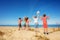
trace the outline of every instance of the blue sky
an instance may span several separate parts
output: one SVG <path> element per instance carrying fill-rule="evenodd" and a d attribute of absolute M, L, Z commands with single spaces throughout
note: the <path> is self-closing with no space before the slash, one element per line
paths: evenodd
<path fill-rule="evenodd" d="M 17 22 L 19 17 L 21 17 L 23 19 L 24 16 L 27 16 L 32 20 L 30 24 L 34 24 L 33 21 L 32 16 L 37 14 L 36 13 L 39 9 L 40 13 L 39 15 L 42 16 L 44 13 L 51 18 L 48 20 L 48 24 L 56 24 L 56 22 L 60 23 L 60 17 L 59 19 L 60 15 L 60 0 L 0 0 L 0 25 L 17 25 L 19 23 Z M 42 24 L 42 22 L 39 18 L 39 24 Z"/>

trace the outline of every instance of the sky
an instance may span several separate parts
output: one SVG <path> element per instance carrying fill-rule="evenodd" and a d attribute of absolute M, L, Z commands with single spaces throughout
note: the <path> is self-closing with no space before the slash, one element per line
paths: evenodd
<path fill-rule="evenodd" d="M 41 15 L 45 14 L 50 17 L 49 18 L 48 21 L 47 19 L 48 24 L 60 24 L 60 0 L 0 0 L 0 25 L 17 25 L 18 23 L 18 19 L 20 16 L 23 20 L 23 17 L 27 16 L 27 18 L 28 16 L 31 21 L 31 23 L 29 24 L 33 25 L 34 23 L 33 24 L 33 20 L 32 16 L 35 16 L 37 11 L 39 10 L 40 12 L 39 16 L 43 16 Z M 39 24 L 42 24 L 42 19 L 41 21 L 39 17 Z M 22 22 L 22 24 L 23 24 L 23 23 Z"/>

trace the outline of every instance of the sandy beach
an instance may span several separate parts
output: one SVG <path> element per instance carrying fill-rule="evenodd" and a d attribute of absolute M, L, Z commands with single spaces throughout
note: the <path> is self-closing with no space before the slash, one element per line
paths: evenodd
<path fill-rule="evenodd" d="M 37 33 L 37 37 L 36 35 L 35 28 L 31 28 L 31 30 L 25 30 L 21 29 L 19 32 L 18 27 L 13 27 L 7 26 L 3 27 L 5 26 L 0 26 L 0 40 L 60 40 L 60 28 L 48 28 L 49 34 L 47 35 L 43 34 L 43 28 L 39 28 Z"/>

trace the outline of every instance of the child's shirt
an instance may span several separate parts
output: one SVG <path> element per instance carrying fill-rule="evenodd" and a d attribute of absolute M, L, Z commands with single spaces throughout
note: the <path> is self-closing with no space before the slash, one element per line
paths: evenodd
<path fill-rule="evenodd" d="M 45 28 L 49 27 L 47 25 L 47 18 L 49 17 L 43 17 L 42 19 L 43 23 L 43 27 Z"/>
<path fill-rule="evenodd" d="M 38 18 L 32 18 L 34 19 L 34 23 L 38 23 Z"/>
<path fill-rule="evenodd" d="M 43 17 L 42 20 L 44 24 L 47 23 L 47 17 Z"/>
<path fill-rule="evenodd" d="M 19 24 L 21 24 L 22 20 L 18 20 Z"/>

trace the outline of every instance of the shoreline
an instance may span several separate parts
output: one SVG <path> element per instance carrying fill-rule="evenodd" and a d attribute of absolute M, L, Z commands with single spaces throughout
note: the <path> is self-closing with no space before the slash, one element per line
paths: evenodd
<path fill-rule="evenodd" d="M 4 25 L 6 26 L 1 26 L 0 24 L 0 27 L 19 27 L 17 26 L 11 26 L 13 25 L 9 26 L 11 25 L 8 26 Z M 48 28 L 60 28 L 60 26 L 56 27 L 52 26 L 48 26 Z M 34 28 L 36 27 L 30 26 L 30 28 Z M 41 27 L 37 27 L 39 28 L 43 28 L 43 26 L 39 26 Z M 23 26 L 22 25 L 22 27 L 23 27 Z"/>

